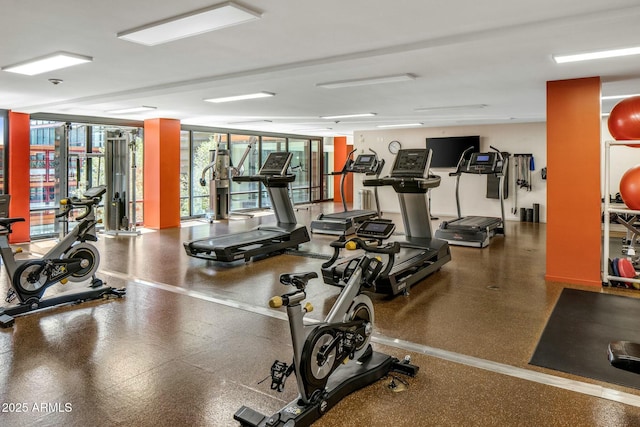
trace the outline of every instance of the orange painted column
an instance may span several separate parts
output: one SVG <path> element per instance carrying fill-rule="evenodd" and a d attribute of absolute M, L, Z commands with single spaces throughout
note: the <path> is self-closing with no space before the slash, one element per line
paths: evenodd
<path fill-rule="evenodd" d="M 346 137 L 334 137 L 334 171 L 338 172 L 342 169 L 345 163 L 347 154 Z M 333 183 L 334 187 L 334 202 L 342 202 L 342 199 L 340 191 L 340 176 L 335 174 Z"/>
<path fill-rule="evenodd" d="M 343 137 L 334 137 L 334 171 L 341 171 L 346 161 L 349 152 L 353 149 L 352 145 L 347 145 L 347 138 L 342 136 Z M 353 179 L 352 174 L 348 174 L 345 179 L 345 200 L 348 204 L 353 202 Z M 342 202 L 340 190 L 340 184 L 341 176 L 336 175 L 334 178 L 334 202 Z"/>
<path fill-rule="evenodd" d="M 20 243 L 30 241 L 30 114 L 9 112 L 8 125 L 9 136 L 7 149 L 9 154 L 7 165 L 8 193 L 11 197 L 9 208 L 9 217 L 24 217 L 25 222 L 15 223 L 12 227 L 12 233 L 9 237 L 10 243 Z"/>
<path fill-rule="evenodd" d="M 168 119 L 150 119 L 144 121 L 144 226 L 153 229 L 159 229 L 176 227 L 180 226 L 180 120 Z"/>
<path fill-rule="evenodd" d="M 600 184 L 601 104 L 600 100 L 601 82 L 599 77 L 547 82 L 547 159 L 548 163 L 547 204 L 546 280 L 576 284 L 601 286 L 601 197 Z"/>

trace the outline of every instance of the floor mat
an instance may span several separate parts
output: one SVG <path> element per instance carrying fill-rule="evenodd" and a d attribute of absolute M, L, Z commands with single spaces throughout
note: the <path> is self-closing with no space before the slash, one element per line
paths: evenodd
<path fill-rule="evenodd" d="M 550 317 L 531 360 L 530 364 L 633 388 L 640 389 L 640 375 L 615 368 L 608 363 L 607 350 L 609 341 L 624 340 L 640 342 L 640 300 L 635 298 L 569 289 L 564 289 Z"/>

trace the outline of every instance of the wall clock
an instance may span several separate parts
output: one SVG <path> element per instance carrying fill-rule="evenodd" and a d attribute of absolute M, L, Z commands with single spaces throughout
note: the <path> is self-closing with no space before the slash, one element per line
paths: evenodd
<path fill-rule="evenodd" d="M 401 148 L 401 143 L 395 139 L 388 144 L 388 149 L 391 154 L 397 154 L 398 152 Z"/>

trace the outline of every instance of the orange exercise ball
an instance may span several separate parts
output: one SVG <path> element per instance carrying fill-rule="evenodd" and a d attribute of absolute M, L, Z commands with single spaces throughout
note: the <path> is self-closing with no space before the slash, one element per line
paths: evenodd
<path fill-rule="evenodd" d="M 636 165 L 624 173 L 620 181 L 620 194 L 627 207 L 633 210 L 640 210 L 640 165 Z"/>
<path fill-rule="evenodd" d="M 624 99 L 614 106 L 608 119 L 608 127 L 611 135 L 617 140 L 636 140 L 640 139 L 640 96 L 635 96 Z M 640 147 L 640 144 L 634 144 L 628 146 Z"/>

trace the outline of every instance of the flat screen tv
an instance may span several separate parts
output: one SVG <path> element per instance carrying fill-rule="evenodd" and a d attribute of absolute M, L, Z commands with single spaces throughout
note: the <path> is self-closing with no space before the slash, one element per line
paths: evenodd
<path fill-rule="evenodd" d="M 455 168 L 463 152 L 469 147 L 473 147 L 472 152 L 480 152 L 480 136 L 461 136 L 459 137 L 444 137 L 426 138 L 426 148 L 432 150 L 431 168 Z"/>

